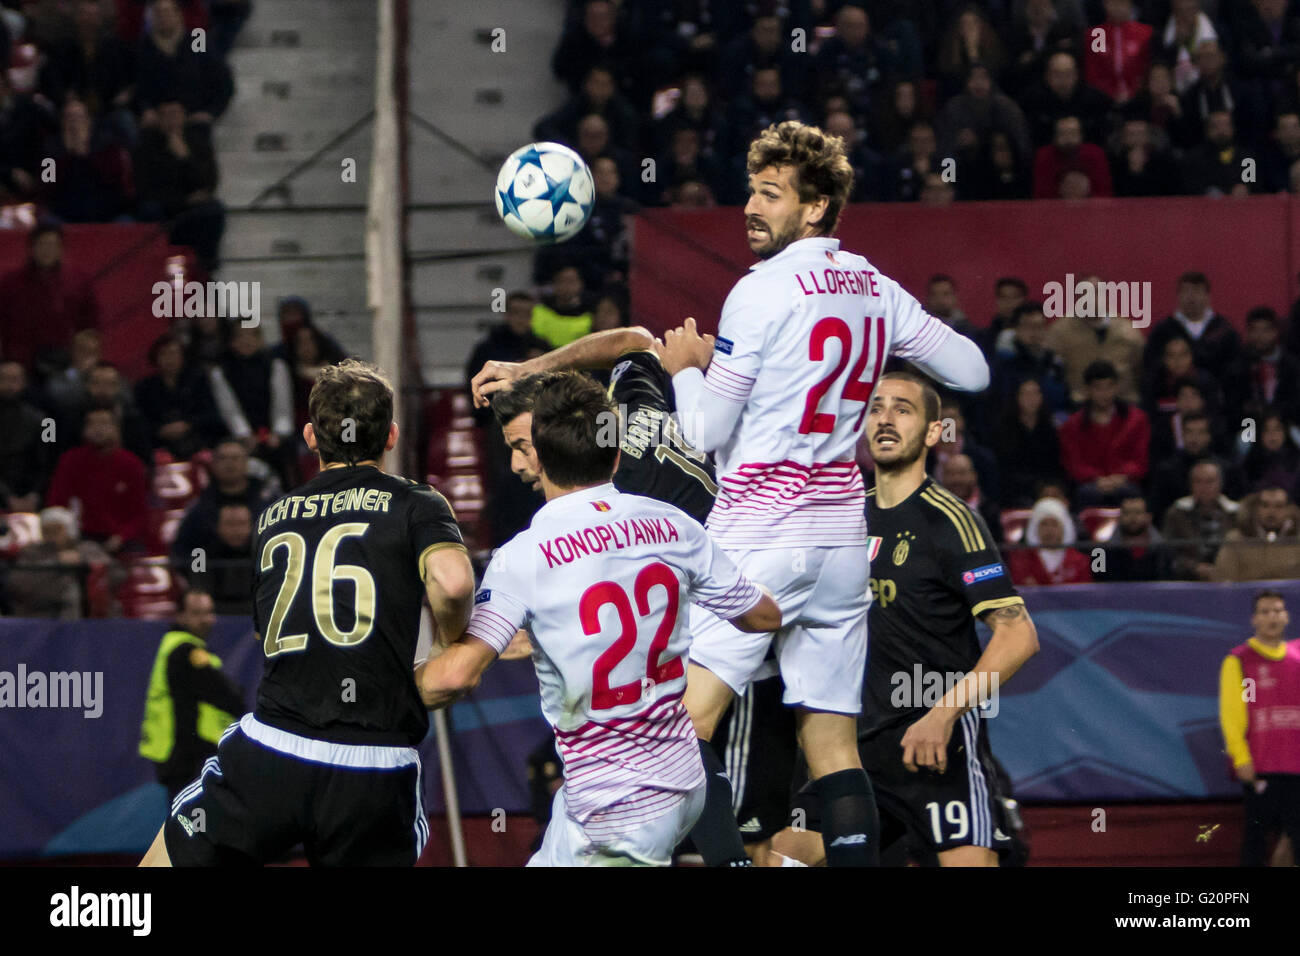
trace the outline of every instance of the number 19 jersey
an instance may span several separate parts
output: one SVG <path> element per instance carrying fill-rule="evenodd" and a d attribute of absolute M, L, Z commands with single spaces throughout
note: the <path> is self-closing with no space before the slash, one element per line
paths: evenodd
<path fill-rule="evenodd" d="M 538 511 L 529 527 L 496 552 L 481 585 L 467 632 L 501 653 L 519 627 L 531 633 L 544 717 L 553 726 L 564 769 L 567 809 L 580 823 L 615 804 L 623 825 L 667 812 L 705 779 L 692 725 L 683 704 L 690 639 L 686 615 L 692 602 L 728 619 L 739 616 L 759 603 L 761 591 L 743 575 L 694 519 L 675 507 L 653 499 L 618 492 L 611 483 L 554 498 Z M 604 825 L 616 822 L 601 814 Z"/>
<path fill-rule="evenodd" d="M 775 256 L 757 264 L 735 285 L 724 304 L 714 354 L 703 385 L 712 397 L 744 405 L 732 435 L 716 452 L 719 493 L 708 523 L 709 531 L 728 550 L 866 544 L 865 491 L 854 453 L 872 391 L 889 354 L 922 361 L 937 351 L 951 332 L 942 322 L 928 315 L 914 297 L 861 256 L 839 250 L 838 238 L 810 238 L 797 241 Z"/>

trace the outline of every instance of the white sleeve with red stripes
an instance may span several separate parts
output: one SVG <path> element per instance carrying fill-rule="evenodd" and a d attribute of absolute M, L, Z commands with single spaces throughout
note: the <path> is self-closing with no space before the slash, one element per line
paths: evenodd
<path fill-rule="evenodd" d="M 734 619 L 755 607 L 762 598 L 762 591 L 745 576 L 701 526 L 698 530 L 701 540 L 694 552 L 696 563 L 692 569 L 694 577 L 690 584 L 691 601 L 724 619 Z"/>
<path fill-rule="evenodd" d="M 924 310 L 920 303 L 893 279 L 880 275 L 879 280 L 885 287 L 881 293 L 887 304 L 887 315 L 893 316 L 892 354 L 912 362 L 946 386 L 963 391 L 981 391 L 989 385 L 989 372 L 986 360 L 976 344 Z"/>
<path fill-rule="evenodd" d="M 673 377 L 680 426 L 686 440 L 700 451 L 711 452 L 722 446 L 734 430 L 762 365 L 765 332 L 771 312 L 771 302 L 764 299 L 758 282 L 742 280 L 729 294 L 723 308 L 713 355 L 706 375 L 695 369 L 685 369 Z"/>
<path fill-rule="evenodd" d="M 509 591 L 514 582 L 501 570 L 509 565 L 501 550 L 491 563 L 475 596 L 475 602 L 466 633 L 486 643 L 499 654 L 503 653 L 519 629 L 525 626 L 531 620 L 531 613 L 524 598 Z"/>

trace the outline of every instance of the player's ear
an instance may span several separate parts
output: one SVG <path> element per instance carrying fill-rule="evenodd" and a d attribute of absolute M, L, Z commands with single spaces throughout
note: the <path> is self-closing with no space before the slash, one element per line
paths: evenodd
<path fill-rule="evenodd" d="M 310 452 L 317 453 L 317 445 L 316 438 L 312 424 L 309 422 L 303 426 L 303 439 Z"/>
<path fill-rule="evenodd" d="M 391 423 L 389 433 L 385 445 L 385 451 L 391 451 L 395 446 L 397 442 L 399 434 L 399 429 L 397 423 Z"/>
<path fill-rule="evenodd" d="M 940 442 L 943 432 L 943 420 L 939 419 L 928 424 L 925 439 L 925 444 L 926 448 L 933 448 Z"/>

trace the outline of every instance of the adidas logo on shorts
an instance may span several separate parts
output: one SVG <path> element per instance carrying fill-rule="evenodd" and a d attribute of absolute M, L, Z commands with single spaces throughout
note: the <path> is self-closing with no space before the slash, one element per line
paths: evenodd
<path fill-rule="evenodd" d="M 193 826 L 187 817 L 183 814 L 177 813 L 176 819 L 183 829 L 188 837 L 193 837 L 195 831 Z"/>
<path fill-rule="evenodd" d="M 741 833 L 758 833 L 761 829 L 761 821 L 756 817 L 752 817 L 739 827 Z"/>

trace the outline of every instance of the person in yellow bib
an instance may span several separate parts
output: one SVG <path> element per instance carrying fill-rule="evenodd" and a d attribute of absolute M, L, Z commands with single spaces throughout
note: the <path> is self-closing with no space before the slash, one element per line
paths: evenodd
<path fill-rule="evenodd" d="M 561 265 L 551 277 L 552 294 L 544 297 L 534 305 L 531 322 L 531 331 L 544 340 L 553 348 L 558 348 L 577 340 L 592 331 L 592 304 L 586 292 L 580 270 L 575 265 Z"/>
<path fill-rule="evenodd" d="M 216 754 L 221 735 L 246 709 L 241 690 L 221 671 L 221 659 L 207 650 L 206 641 L 216 620 L 212 595 L 201 589 L 191 588 L 182 595 L 172 628 L 164 634 L 152 668 L 141 731 L 140 754 L 154 763 L 158 779 L 168 790 L 169 801 L 197 777 L 205 761 Z"/>

